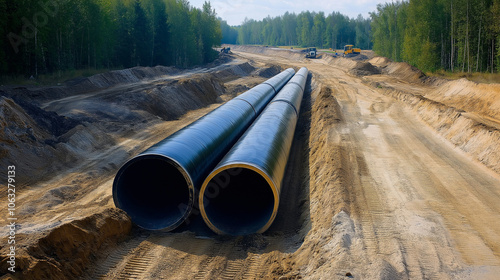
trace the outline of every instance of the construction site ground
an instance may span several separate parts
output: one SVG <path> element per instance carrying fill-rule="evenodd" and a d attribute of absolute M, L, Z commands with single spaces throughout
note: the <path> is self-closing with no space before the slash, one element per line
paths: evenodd
<path fill-rule="evenodd" d="M 427 77 L 416 68 L 364 52 L 362 58 L 335 58 L 325 53 L 318 59 L 307 59 L 299 51 L 247 46 L 231 46 L 232 53 L 214 65 L 188 70 L 163 67 L 116 71 L 67 83 L 59 87 L 37 88 L 0 87 L 0 173 L 0 202 L 7 205 L 7 166 L 16 165 L 16 273 L 7 273 L 8 227 L 0 228 L 0 279 L 498 279 L 500 266 L 500 84 L 478 84 L 465 80 L 450 81 Z M 205 225 L 196 209 L 187 222 L 173 232 L 149 231 L 135 227 L 124 212 L 115 208 L 112 197 L 112 183 L 117 170 L 130 158 L 248 89 L 289 67 L 297 68 L 305 66 L 310 73 L 281 193 L 278 217 L 266 233 L 235 237 L 214 235 Z M 0 223 L 8 224 L 7 207 L 0 207 Z"/>

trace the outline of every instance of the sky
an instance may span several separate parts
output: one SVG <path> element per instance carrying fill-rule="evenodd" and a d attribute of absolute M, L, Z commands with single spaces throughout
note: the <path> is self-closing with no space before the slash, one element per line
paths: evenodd
<path fill-rule="evenodd" d="M 384 3 L 392 0 L 353 0 L 349 1 L 331 0 L 318 0 L 314 1 L 308 0 L 301 1 L 295 0 L 210 0 L 212 8 L 216 10 L 217 16 L 227 21 L 228 24 L 233 26 L 241 24 L 245 18 L 257 20 L 261 20 L 268 16 L 274 17 L 282 15 L 286 12 L 294 12 L 298 14 L 303 11 L 317 12 L 322 11 L 327 15 L 333 12 L 339 12 L 352 18 L 356 18 L 360 13 L 363 17 L 368 18 L 370 12 L 374 12 L 378 3 Z M 201 8 L 206 0 L 188 0 L 191 6 Z"/>

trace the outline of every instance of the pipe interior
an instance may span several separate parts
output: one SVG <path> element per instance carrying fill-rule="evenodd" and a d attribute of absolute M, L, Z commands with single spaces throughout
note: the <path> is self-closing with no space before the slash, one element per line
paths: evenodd
<path fill-rule="evenodd" d="M 190 205 L 189 185 L 181 172 L 167 160 L 158 158 L 139 159 L 127 166 L 118 180 L 116 187 L 118 205 L 131 217 L 132 221 L 141 227 L 148 229 L 162 229 L 177 224 L 184 215 L 188 205 Z"/>
<path fill-rule="evenodd" d="M 227 234 L 234 235 L 243 235 L 255 233 L 267 224 L 273 213 L 275 199 L 271 187 L 261 175 L 251 169 L 234 168 L 227 169 L 219 173 L 208 183 L 204 193 L 204 197 L 205 213 L 212 224 L 217 228 Z"/>

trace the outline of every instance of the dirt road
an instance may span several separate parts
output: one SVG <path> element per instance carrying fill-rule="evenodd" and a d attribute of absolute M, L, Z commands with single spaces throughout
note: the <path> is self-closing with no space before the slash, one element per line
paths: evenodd
<path fill-rule="evenodd" d="M 232 48 L 238 61 L 248 61 L 256 70 L 271 67 L 307 67 L 312 73 L 306 92 L 284 181 L 280 207 L 274 224 L 266 233 L 243 237 L 215 236 L 204 224 L 196 212 L 187 224 L 171 233 L 143 231 L 137 228 L 126 234 L 124 241 L 91 255 L 88 267 L 82 274 L 84 279 L 314 279 L 498 279 L 500 269 L 500 176 L 493 171 L 498 163 L 493 160 L 498 150 L 488 151 L 486 136 L 472 142 L 450 133 L 457 121 L 475 121 L 483 116 L 494 123 L 499 122 L 496 118 L 464 105 L 454 123 L 439 113 L 456 115 L 457 104 L 440 98 L 438 93 L 433 93 L 436 97 L 425 101 L 443 107 L 420 106 L 409 97 L 423 100 L 425 93 L 439 90 L 441 83 L 426 83 L 411 77 L 420 74 L 409 71 L 406 79 L 386 71 L 376 75 L 360 75 L 354 71 L 359 65 L 347 59 L 305 59 L 297 53 L 280 55 L 264 49 L 258 51 Z M 63 177 L 55 177 L 40 187 L 30 189 L 22 198 L 41 197 L 50 186 L 62 186 L 72 180 L 78 185 L 77 196 L 61 204 L 47 206 L 32 198 L 38 212 L 29 216 L 33 232 L 112 207 L 111 182 L 120 163 L 111 160 L 138 152 L 219 105 L 215 104 L 189 113 L 174 121 L 154 122 L 155 126 L 122 136 L 117 145 L 96 155 Z M 244 76 L 227 80 L 226 87 L 259 81 L 253 76 Z M 474 133 L 486 128 L 490 136 L 498 132 L 493 125 L 474 126 Z M 95 177 L 88 171 L 102 168 L 103 163 L 109 169 Z M 71 103 L 72 98 L 45 104 L 51 106 Z M 482 144 L 484 152 L 479 160 L 475 155 Z M 476 116 L 469 120 L 467 113 Z"/>
<path fill-rule="evenodd" d="M 346 74 L 346 69 L 329 64 L 322 60 L 306 60 L 293 65 L 309 67 L 320 86 L 329 88 L 339 105 L 338 121 L 325 132 L 327 145 L 338 150 L 345 179 L 338 185 L 348 193 L 346 201 L 339 203 L 346 209 L 345 213 L 332 212 L 332 225 L 346 223 L 335 219 L 348 219 L 351 227 L 347 230 L 333 231 L 334 235 L 342 235 L 342 254 L 330 254 L 327 262 L 331 268 L 317 268 L 310 274 L 322 277 L 346 269 L 354 275 L 367 279 L 387 278 L 436 279 L 479 278 L 494 279 L 500 275 L 500 222 L 500 183 L 498 175 L 479 164 L 437 135 L 405 106 L 368 85 L 365 80 Z M 407 82 L 385 77 L 387 82 L 404 87 L 408 91 L 419 95 L 422 90 L 429 90 L 428 86 L 416 84 L 409 86 Z M 240 55 L 254 60 L 271 58 L 245 54 Z M 286 60 L 278 58 L 275 62 L 286 64 Z"/>

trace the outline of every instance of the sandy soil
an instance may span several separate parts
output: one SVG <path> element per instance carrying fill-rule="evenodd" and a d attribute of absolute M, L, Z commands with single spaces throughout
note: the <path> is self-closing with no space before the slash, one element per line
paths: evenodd
<path fill-rule="evenodd" d="M 25 110 L 8 97 L 1 99 L 0 112 L 24 125 L 23 129 L 15 130 L 5 123 L 4 147 L 10 147 L 13 138 L 23 137 L 16 145 L 22 148 L 37 142 L 42 149 L 49 138 L 57 151 L 64 146 L 73 158 L 84 157 L 66 167 L 68 160 L 53 152 L 58 173 L 40 172 L 40 181 L 23 185 L 19 195 L 19 272 L 8 277 L 27 279 L 309 279 L 496 279 L 500 273 L 500 155 L 499 108 L 500 92 L 498 85 L 479 85 L 471 82 L 430 79 L 411 66 L 376 57 L 363 61 L 325 56 L 320 59 L 304 59 L 301 53 L 265 48 L 231 46 L 235 59 L 216 67 L 170 73 L 138 82 L 122 83 L 68 96 L 59 95 L 39 98 L 40 107 L 75 121 L 77 125 L 57 137 L 36 123 Z M 312 74 L 307 87 L 286 173 L 278 216 L 267 233 L 242 237 L 215 236 L 203 223 L 199 214 L 194 213 L 187 224 L 171 233 L 145 231 L 134 227 L 124 213 L 114 208 L 111 196 L 111 184 L 118 167 L 129 158 L 285 67 L 308 67 Z M 100 115 L 96 104 L 103 103 L 114 106 L 110 114 Z M 175 105 L 184 109 L 173 115 L 160 114 Z M 36 158 L 36 151 L 24 148 L 22 152 Z M 4 148 L 10 161 L 17 155 Z M 3 224 L 7 214 L 2 209 L 0 216 Z M 151 103 L 164 105 L 159 109 L 150 107 Z M 7 248 L 2 243 L 1 254 L 5 256 Z M 0 267 L 5 272 L 5 259 Z M 90 142 L 87 147 L 74 148 Z"/>

